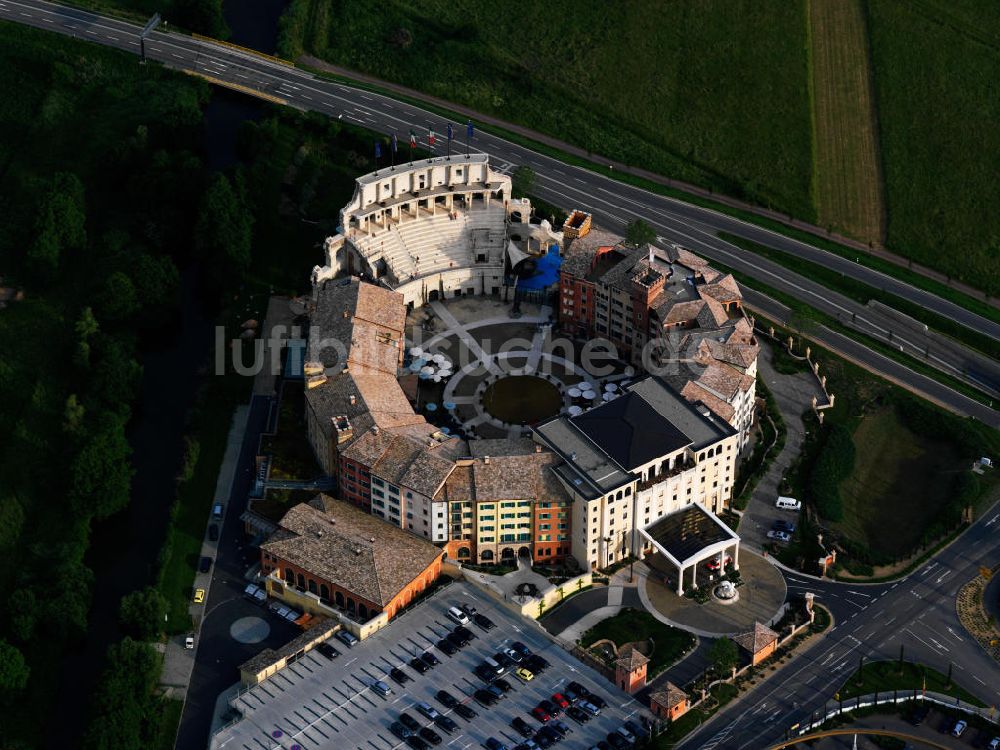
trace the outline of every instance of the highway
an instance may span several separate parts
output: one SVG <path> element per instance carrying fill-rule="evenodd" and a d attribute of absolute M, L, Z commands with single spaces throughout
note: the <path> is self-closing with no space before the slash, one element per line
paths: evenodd
<path fill-rule="evenodd" d="M 742 750 L 767 746 L 780 740 L 791 725 L 809 720 L 814 711 L 819 712 L 856 668 L 862 655 L 868 661 L 898 659 L 901 644 L 907 658 L 947 674 L 949 662 L 953 665 L 953 679 L 990 706 L 1000 706 L 1000 664 L 991 659 L 962 627 L 956 615 L 955 597 L 959 588 L 978 574 L 980 566 L 1000 563 L 1000 504 L 995 504 L 954 543 L 904 579 L 886 584 L 849 584 L 817 579 L 798 573 L 785 574 L 790 595 L 814 592 L 817 602 L 832 610 L 835 627 L 768 680 L 743 694 L 678 747 L 687 750 Z"/>
<path fill-rule="evenodd" d="M 507 172 L 522 164 L 531 167 L 536 176 L 534 193 L 558 205 L 591 211 L 597 223 L 620 232 L 632 218 L 642 218 L 654 227 L 663 241 L 673 241 L 793 297 L 956 378 L 972 382 L 964 375 L 970 369 L 982 375 L 976 384 L 1000 398 L 1000 364 L 932 331 L 915 335 L 911 327 L 834 292 L 812 280 L 718 238 L 717 232 L 728 232 L 811 261 L 901 297 L 1000 341 L 999 325 L 946 300 L 834 254 L 718 212 L 649 192 L 546 156 L 487 133 L 477 132 L 471 147 L 489 154 L 494 167 Z M 407 136 L 411 128 L 423 137 L 431 123 L 440 134 L 446 130 L 439 116 L 392 98 L 322 79 L 290 65 L 220 43 L 156 29 L 147 37 L 145 48 L 148 58 L 270 101 L 326 114 L 381 133 L 400 133 L 401 159 L 405 158 Z M 0 17 L 47 29 L 139 54 L 139 25 L 39 0 L 0 0 Z M 839 334 L 822 328 L 810 334 L 817 342 L 848 356 L 869 369 L 881 373 L 951 410 L 1000 428 L 1000 413 Z M 464 149 L 460 138 L 452 145 L 456 153 Z M 997 383 L 992 389 L 983 379 Z"/>

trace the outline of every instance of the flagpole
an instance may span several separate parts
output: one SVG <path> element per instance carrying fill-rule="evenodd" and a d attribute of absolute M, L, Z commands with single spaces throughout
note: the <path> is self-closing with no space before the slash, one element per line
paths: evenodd
<path fill-rule="evenodd" d="M 397 136 L 395 130 L 391 137 L 391 171 L 394 171 L 394 165 L 395 155 L 397 147 Z"/>

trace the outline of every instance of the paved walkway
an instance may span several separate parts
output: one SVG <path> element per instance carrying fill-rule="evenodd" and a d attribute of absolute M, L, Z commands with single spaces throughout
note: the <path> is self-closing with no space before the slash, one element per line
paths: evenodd
<path fill-rule="evenodd" d="M 758 359 L 759 377 L 771 391 L 786 426 L 787 433 L 785 444 L 755 488 L 747 508 L 741 518 L 738 531 L 744 547 L 761 550 L 767 541 L 766 534 L 773 526 L 774 521 L 781 519 L 794 521 L 795 514 L 777 509 L 774 504 L 779 494 L 779 487 L 781 480 L 800 452 L 805 438 L 805 426 L 801 415 L 810 409 L 813 396 L 824 397 L 813 375 L 807 371 L 790 375 L 776 373 L 771 362 L 773 344 L 764 338 Z"/>

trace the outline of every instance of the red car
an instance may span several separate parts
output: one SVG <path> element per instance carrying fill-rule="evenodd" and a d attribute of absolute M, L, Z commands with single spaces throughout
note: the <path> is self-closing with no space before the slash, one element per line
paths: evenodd
<path fill-rule="evenodd" d="M 551 717 L 549 713 L 539 706 L 537 706 L 531 710 L 532 716 L 538 720 L 543 723 L 550 721 Z"/>
<path fill-rule="evenodd" d="M 716 557 L 714 557 L 705 564 L 706 569 L 714 571 L 720 569 L 720 559 L 717 555 Z M 728 565 L 732 564 L 732 559 L 728 554 L 725 558 L 724 565 L 728 566 Z"/>
<path fill-rule="evenodd" d="M 560 693 L 556 693 L 551 696 L 552 702 L 564 709 L 568 708 L 570 704 L 568 700 Z"/>

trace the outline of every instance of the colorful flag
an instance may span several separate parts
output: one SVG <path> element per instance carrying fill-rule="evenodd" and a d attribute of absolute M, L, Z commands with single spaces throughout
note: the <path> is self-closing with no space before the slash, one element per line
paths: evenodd
<path fill-rule="evenodd" d="M 417 144 L 417 140 L 415 132 L 411 128 L 410 133 L 410 147 L 411 149 L 415 148 Z"/>
<path fill-rule="evenodd" d="M 429 127 L 428 132 L 428 139 L 429 145 L 433 147 L 435 145 L 436 137 L 432 127 Z"/>
<path fill-rule="evenodd" d="M 453 128 L 451 123 L 449 122 L 447 125 L 447 140 L 450 142 L 453 138 Z"/>
<path fill-rule="evenodd" d="M 474 135 L 474 127 L 470 118 L 467 123 L 467 137 L 471 139 Z"/>
<path fill-rule="evenodd" d="M 397 152 L 398 148 L 397 136 L 395 132 L 391 135 L 391 144 L 393 153 Z"/>
<path fill-rule="evenodd" d="M 374 146 L 375 158 L 376 160 L 381 158 L 381 145 L 379 141 L 375 141 Z"/>

